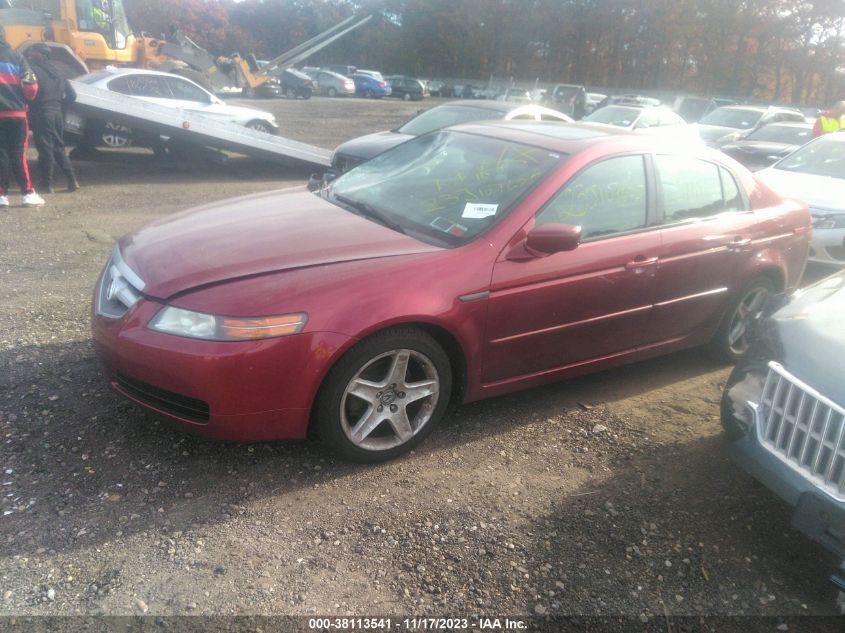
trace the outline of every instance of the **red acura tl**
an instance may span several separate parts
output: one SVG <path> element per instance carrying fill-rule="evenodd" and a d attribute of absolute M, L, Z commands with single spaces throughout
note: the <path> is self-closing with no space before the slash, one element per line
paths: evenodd
<path fill-rule="evenodd" d="M 272 192 L 212 204 L 158 221 L 120 240 L 95 289 L 93 331 L 98 351 L 114 390 L 184 426 L 219 439 L 247 441 L 305 437 L 310 427 L 343 457 L 363 461 L 384 460 L 411 449 L 429 434 L 450 406 L 703 344 L 734 361 L 745 353 L 747 324 L 758 315 L 768 292 L 793 290 L 805 266 L 811 223 L 806 205 L 782 198 L 729 158 L 705 148 L 656 145 L 654 139 L 576 124 L 502 122 L 464 125 L 418 137 L 363 164 L 313 193 L 304 190 Z"/>

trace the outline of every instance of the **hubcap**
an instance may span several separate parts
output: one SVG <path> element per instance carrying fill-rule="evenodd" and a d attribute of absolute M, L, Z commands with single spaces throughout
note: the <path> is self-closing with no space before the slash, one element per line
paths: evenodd
<path fill-rule="evenodd" d="M 429 422 L 439 399 L 439 375 L 432 361 L 422 353 L 413 350 L 399 349 L 377 356 L 365 364 L 347 384 L 340 405 L 340 412 L 342 428 L 348 439 L 359 448 L 374 451 L 388 450 L 408 442 Z"/>
<path fill-rule="evenodd" d="M 125 147 L 131 145 L 131 129 L 126 126 L 121 125 L 111 122 L 107 122 L 104 127 L 102 137 L 103 141 L 107 146 L 117 148 Z"/>
<path fill-rule="evenodd" d="M 733 315 L 728 330 L 728 344 L 731 352 L 736 355 L 742 355 L 748 350 L 749 344 L 748 335 L 751 325 L 760 318 L 761 313 L 769 293 L 768 289 L 761 287 L 753 289 L 744 296 Z"/>

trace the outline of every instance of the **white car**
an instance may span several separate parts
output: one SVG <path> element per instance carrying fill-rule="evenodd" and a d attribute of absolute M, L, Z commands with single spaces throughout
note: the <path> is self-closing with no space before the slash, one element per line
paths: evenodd
<path fill-rule="evenodd" d="M 636 105 L 617 105 L 613 104 L 598 109 L 580 120 L 586 123 L 598 123 L 627 129 L 639 134 L 667 138 L 699 144 L 700 140 L 687 123 L 681 117 L 666 106 Z"/>
<path fill-rule="evenodd" d="M 229 105 L 191 80 L 175 74 L 139 69 L 105 69 L 79 77 L 75 81 L 106 90 L 131 96 L 148 102 L 199 113 L 220 120 L 242 125 L 248 128 L 271 134 L 278 134 L 278 128 L 275 117 L 271 113 L 252 108 Z M 131 130 L 125 126 L 105 122 L 102 133 L 102 142 L 106 145 L 117 147 L 132 144 Z"/>
<path fill-rule="evenodd" d="M 755 173 L 761 180 L 782 195 L 803 200 L 809 205 L 813 220 L 813 231 L 809 261 L 832 266 L 845 267 L 845 133 L 839 132 L 824 135 L 801 147 L 770 167 Z"/>

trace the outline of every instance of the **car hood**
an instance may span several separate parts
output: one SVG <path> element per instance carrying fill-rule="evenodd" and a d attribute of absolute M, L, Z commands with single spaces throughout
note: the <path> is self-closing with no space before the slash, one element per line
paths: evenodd
<path fill-rule="evenodd" d="M 766 323 L 767 335 L 774 338 L 777 359 L 791 373 L 839 404 L 845 407 L 845 383 L 841 379 L 845 358 L 845 321 L 842 317 L 845 312 L 845 273 L 837 273 L 797 293 L 787 305 L 776 312 Z"/>
<path fill-rule="evenodd" d="M 697 123 L 692 125 L 693 128 L 705 142 L 713 142 L 726 135 L 740 131 L 736 128 L 721 126 L 706 125 L 706 124 Z"/>
<path fill-rule="evenodd" d="M 161 219 L 119 240 L 124 262 L 145 282 L 145 295 L 163 299 L 199 287 L 241 278 L 308 267 L 441 250 L 347 211 L 301 188 L 294 191 L 275 191 L 216 203 Z"/>
<path fill-rule="evenodd" d="M 765 184 L 784 196 L 806 201 L 814 214 L 826 211 L 841 213 L 845 210 L 845 179 L 802 173 L 780 169 L 773 166 L 755 173 Z"/>
<path fill-rule="evenodd" d="M 404 134 L 392 131 L 385 131 L 367 135 L 353 139 L 342 144 L 336 148 L 335 153 L 357 158 L 363 160 L 367 160 L 414 137 L 412 135 Z"/>

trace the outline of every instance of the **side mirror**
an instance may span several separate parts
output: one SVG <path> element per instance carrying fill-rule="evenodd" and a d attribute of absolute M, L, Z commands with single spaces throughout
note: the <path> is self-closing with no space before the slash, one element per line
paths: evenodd
<path fill-rule="evenodd" d="M 324 188 L 332 181 L 337 178 L 340 174 L 332 170 L 329 170 L 320 176 L 313 174 L 311 175 L 308 181 L 307 187 L 309 191 L 314 192 L 318 191 Z"/>
<path fill-rule="evenodd" d="M 545 254 L 575 250 L 580 243 L 582 230 L 580 226 L 549 223 L 535 227 L 527 235 L 526 244 L 527 250 Z"/>

